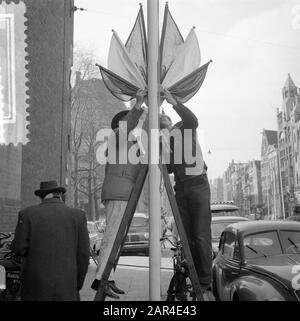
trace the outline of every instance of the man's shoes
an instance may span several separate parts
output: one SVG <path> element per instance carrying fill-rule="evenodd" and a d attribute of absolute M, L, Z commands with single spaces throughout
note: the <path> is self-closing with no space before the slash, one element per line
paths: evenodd
<path fill-rule="evenodd" d="M 125 292 L 121 289 L 116 286 L 115 281 L 109 281 L 109 286 L 115 293 L 120 294 L 125 294 Z"/>
<path fill-rule="evenodd" d="M 105 289 L 104 293 L 106 297 L 107 296 L 111 298 L 118 299 L 120 299 L 120 297 L 114 293 L 112 291 L 110 286 L 108 284 L 105 288 Z"/>

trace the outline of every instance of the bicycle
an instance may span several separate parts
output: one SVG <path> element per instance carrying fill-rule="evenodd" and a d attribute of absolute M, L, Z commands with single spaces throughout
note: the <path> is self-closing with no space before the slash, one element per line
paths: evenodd
<path fill-rule="evenodd" d="M 4 268 L 5 278 L 5 285 L 6 285 L 4 289 L 0 289 L 0 301 L 20 301 L 21 279 L 21 274 L 22 258 L 18 257 L 11 251 L 10 247 L 13 235 L 13 233 L 6 233 L 0 232 L 0 265 Z"/>
<path fill-rule="evenodd" d="M 196 295 L 193 288 L 189 275 L 190 275 L 188 267 L 187 262 L 184 256 L 183 249 L 181 241 L 174 242 L 167 236 L 162 238 L 161 237 L 161 242 L 167 240 L 169 241 L 172 246 L 171 250 L 175 252 L 172 257 L 173 261 L 173 271 L 174 273 L 170 281 L 167 293 L 167 297 L 166 301 L 196 301 Z"/>
<path fill-rule="evenodd" d="M 99 253 L 97 253 L 90 245 L 90 258 L 92 258 L 92 259 L 96 265 L 97 267 L 98 263 L 98 257 Z"/>

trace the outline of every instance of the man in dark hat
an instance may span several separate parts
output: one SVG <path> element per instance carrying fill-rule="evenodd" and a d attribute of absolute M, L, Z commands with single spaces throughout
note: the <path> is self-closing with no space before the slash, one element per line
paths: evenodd
<path fill-rule="evenodd" d="M 35 191 L 35 195 L 41 199 L 41 204 L 26 208 L 20 211 L 14 239 L 12 243 L 12 251 L 24 258 L 21 294 L 21 300 L 30 301 L 75 301 L 80 300 L 79 291 L 82 288 L 89 263 L 89 239 L 86 216 L 83 211 L 71 208 L 65 205 L 63 199 L 66 189 L 58 185 L 56 181 L 40 182 L 40 189 Z"/>
<path fill-rule="evenodd" d="M 300 222 L 300 205 L 295 205 L 294 210 L 294 211 L 293 215 L 289 216 L 286 220 L 288 220 Z"/>
<path fill-rule="evenodd" d="M 105 177 L 102 188 L 101 199 L 105 207 L 106 213 L 106 228 L 104 236 L 101 243 L 95 280 L 92 285 L 93 290 L 97 290 L 110 254 L 130 196 L 131 192 L 136 180 L 142 164 L 132 164 L 128 158 L 124 163 L 119 160 L 119 155 L 128 155 L 128 151 L 137 143 L 133 140 L 128 140 L 126 145 L 121 145 L 117 138 L 116 155 L 116 163 L 106 163 L 105 173 Z M 136 128 L 138 124 L 146 113 L 142 107 L 146 93 L 146 90 L 138 90 L 135 105 L 129 110 L 122 111 L 115 115 L 111 122 L 111 127 L 118 138 L 121 136 L 126 139 L 131 131 Z M 105 289 L 105 295 L 117 299 L 120 297 L 116 294 L 124 294 L 124 291 L 117 287 L 115 283 L 113 269 Z M 126 122 L 127 128 L 127 132 L 122 132 L 122 128 L 119 125 L 120 120 Z M 114 138 L 112 141 L 115 142 Z"/>

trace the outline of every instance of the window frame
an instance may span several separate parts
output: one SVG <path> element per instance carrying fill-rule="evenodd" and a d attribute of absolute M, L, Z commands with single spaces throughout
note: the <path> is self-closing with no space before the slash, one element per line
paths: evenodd
<path fill-rule="evenodd" d="M 300 235 L 300 232 L 297 230 L 284 229 L 280 229 L 279 231 L 278 229 L 279 235 L 279 239 L 281 246 L 283 254 L 289 254 L 285 252 L 285 249 L 283 245 L 283 241 L 282 232 L 284 233 L 285 232 L 292 232 L 299 233 Z"/>
<path fill-rule="evenodd" d="M 242 260 L 242 258 L 240 244 L 237 233 L 236 233 L 233 231 L 223 231 L 222 235 L 221 235 L 219 247 L 219 251 L 221 251 L 221 253 L 224 259 L 236 262 L 241 262 Z M 226 239 L 226 234 L 234 236 L 234 241 L 232 257 L 226 254 L 224 254 L 224 251 Z M 236 253 L 236 252 L 237 248 L 239 254 L 237 258 Z M 222 250 L 220 247 L 222 245 Z"/>
<path fill-rule="evenodd" d="M 283 249 L 282 242 L 280 236 L 279 230 L 277 229 L 274 229 L 270 230 L 265 230 L 257 232 L 253 232 L 248 234 L 243 235 L 243 237 L 241 245 L 243 252 L 243 258 L 245 262 L 250 259 L 246 257 L 244 249 L 245 248 L 244 243 L 245 238 L 250 237 L 248 236 L 262 234 L 275 232 L 279 241 L 280 248 L 282 253 L 280 254 L 283 254 Z"/>

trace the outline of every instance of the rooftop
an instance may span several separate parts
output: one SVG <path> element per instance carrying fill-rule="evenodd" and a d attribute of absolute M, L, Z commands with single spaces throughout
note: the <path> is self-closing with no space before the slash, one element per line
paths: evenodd
<path fill-rule="evenodd" d="M 245 217 L 239 216 L 215 216 L 213 217 L 212 218 L 212 222 L 216 222 L 223 221 L 221 222 L 234 221 L 238 222 L 243 221 L 249 221 L 249 219 Z"/>
<path fill-rule="evenodd" d="M 273 145 L 277 144 L 277 131 L 271 130 L 264 130 L 265 134 L 267 139 L 268 145 Z"/>
<path fill-rule="evenodd" d="M 288 74 L 287 79 L 285 83 L 284 88 L 297 88 L 292 79 L 289 73 Z"/>
<path fill-rule="evenodd" d="M 235 205 L 229 202 L 228 203 L 224 202 L 220 203 L 212 203 L 211 206 L 211 211 L 216 212 L 221 211 L 219 212 L 228 211 L 237 211 L 238 209 L 239 208 Z"/>
<path fill-rule="evenodd" d="M 254 233 L 267 231 L 274 230 L 295 230 L 300 232 L 300 226 L 299 222 L 291 221 L 272 221 L 263 220 L 259 220 L 255 221 L 251 221 L 235 223 L 225 228 L 239 233 L 245 234 L 245 233 L 249 234 Z"/>

